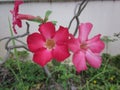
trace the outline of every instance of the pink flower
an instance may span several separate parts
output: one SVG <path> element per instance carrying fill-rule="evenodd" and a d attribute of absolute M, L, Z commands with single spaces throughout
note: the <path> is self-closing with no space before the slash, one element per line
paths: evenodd
<path fill-rule="evenodd" d="M 102 60 L 101 61 L 100 53 L 104 48 L 105 45 L 104 44 L 100 39 L 100 36 L 102 35 L 99 34 L 90 39 L 88 39 L 88 36 L 93 26 L 91 23 L 82 23 L 79 27 L 79 34 L 78 38 L 76 38 L 72 37 L 69 41 L 68 43 L 69 43 L 68 45 L 70 49 L 74 54 L 73 55 L 73 64 L 74 64 L 77 71 L 78 72 L 79 72 L 83 71 L 87 69 L 87 67 L 86 63 L 87 63 L 94 68 L 99 68 L 101 64 Z"/>
<path fill-rule="evenodd" d="M 13 17 L 13 23 L 12 23 L 13 25 L 13 29 L 15 33 L 17 33 L 15 28 L 16 24 L 20 29 L 22 26 L 22 21 L 20 20 L 35 20 L 35 19 L 40 21 L 41 19 L 37 17 L 31 15 L 21 14 L 17 13 L 19 12 L 19 5 L 23 3 L 23 1 L 21 0 L 15 0 L 14 6 L 14 10 L 9 11 L 12 13 Z"/>
<path fill-rule="evenodd" d="M 12 13 L 13 17 L 13 29 L 15 33 L 17 33 L 15 27 L 16 24 L 18 27 L 22 27 L 22 24 L 20 19 L 17 19 L 18 14 L 19 10 L 19 5 L 23 3 L 23 1 L 21 0 L 15 0 L 14 6 L 14 10 L 9 11 Z"/>
<path fill-rule="evenodd" d="M 68 40 L 69 32 L 68 34 L 68 29 L 61 26 L 60 27 L 57 32 L 56 30 L 55 32 L 55 28 L 54 24 L 50 23 L 52 22 L 46 22 L 48 23 L 41 24 L 39 27 L 39 32 L 41 33 L 34 33 L 28 36 L 27 41 L 28 47 L 30 50 L 31 51 L 34 53 L 33 60 L 36 63 L 43 67 L 45 65 L 53 59 L 55 59 L 60 62 L 61 62 L 67 58 L 68 56 L 69 58 L 70 53 L 69 55 L 68 47 L 66 43 Z"/>

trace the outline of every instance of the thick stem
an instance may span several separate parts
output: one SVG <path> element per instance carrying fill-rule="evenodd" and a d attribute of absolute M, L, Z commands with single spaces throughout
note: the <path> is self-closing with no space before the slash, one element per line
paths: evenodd
<path fill-rule="evenodd" d="M 44 66 L 43 68 L 47 76 L 51 78 L 51 74 L 47 66 Z"/>

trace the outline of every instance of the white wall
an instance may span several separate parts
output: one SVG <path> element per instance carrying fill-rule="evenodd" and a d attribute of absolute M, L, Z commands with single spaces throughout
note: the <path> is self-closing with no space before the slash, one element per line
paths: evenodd
<path fill-rule="evenodd" d="M 92 31 L 90 37 L 99 33 L 100 33 L 103 35 L 113 35 L 114 32 L 120 32 L 120 1 L 94 1 L 92 2 L 93 1 L 89 2 L 87 6 L 83 12 L 82 13 L 80 17 L 81 22 L 92 22 L 94 26 Z M 79 2 L 66 2 L 64 3 L 60 2 L 62 3 L 26 3 L 21 5 L 20 8 L 20 13 L 27 14 L 31 14 L 36 16 L 40 15 L 38 16 L 44 17 L 44 13 L 48 10 L 52 10 L 52 13 L 50 17 L 50 20 L 54 20 L 58 21 L 57 26 L 62 25 L 67 27 L 72 17 L 73 17 L 74 9 L 75 5 Z M 11 20 L 11 15 L 9 11 L 13 9 L 13 4 L 0 4 L 0 39 L 2 38 L 10 35 L 8 20 L 8 16 Z M 109 52 L 112 54 L 116 54 L 120 53 L 120 46 L 119 48 L 120 42 L 118 41 L 114 43 L 110 43 L 109 48 Z M 5 41 L 1 41 L 3 42 L 0 42 L 0 57 L 3 57 L 5 54 L 5 48 L 4 50 Z M 38 25 L 31 22 L 30 21 L 31 26 L 30 29 L 31 33 L 35 31 L 37 31 L 38 26 L 36 26 Z M 25 26 L 21 29 L 16 30 L 21 34 L 25 32 L 26 27 L 24 21 L 23 26 Z M 69 32 L 73 32 L 74 28 L 74 26 L 73 24 Z M 26 38 L 22 39 L 25 41 L 26 41 Z"/>

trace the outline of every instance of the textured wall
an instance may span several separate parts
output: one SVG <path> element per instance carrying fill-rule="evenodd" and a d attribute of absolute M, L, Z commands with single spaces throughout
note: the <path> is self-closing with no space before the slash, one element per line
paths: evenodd
<path fill-rule="evenodd" d="M 109 36 L 113 35 L 114 32 L 120 32 L 120 1 L 93 1 L 95 2 L 90 2 L 82 13 L 80 17 L 81 22 L 92 22 L 94 26 L 92 31 L 90 35 L 90 37 L 96 34 L 100 33 L 103 35 L 109 35 Z M 58 29 L 59 25 L 65 26 L 67 27 L 74 13 L 74 8 L 77 3 L 78 2 L 67 2 L 63 3 L 63 2 L 58 3 L 52 2 L 54 3 L 26 3 L 20 6 L 20 13 L 31 14 L 36 16 L 41 15 L 39 16 L 44 17 L 44 13 L 48 10 L 52 10 L 52 13 L 50 17 L 50 20 L 54 20 L 58 21 L 57 26 Z M 6 36 L 9 36 L 10 34 L 8 20 L 8 16 L 11 20 L 11 15 L 9 11 L 10 10 L 13 8 L 13 4 L 0 4 L 0 38 L 2 38 Z M 119 48 L 120 43 L 118 40 L 117 42 L 109 44 L 109 52 L 113 54 L 117 54 L 120 53 L 120 46 Z M 1 42 L 0 43 L 0 57 L 2 57 L 5 55 L 5 51 L 4 47 L 5 41 Z M 35 31 L 37 31 L 38 25 L 31 22 L 28 22 L 31 24 L 30 31 L 31 33 Z M 16 30 L 21 34 L 24 33 L 26 29 L 25 22 L 23 22 L 23 27 L 24 28 Z M 70 29 L 71 32 L 73 32 L 75 27 L 74 28 L 74 23 Z M 21 39 L 24 41 L 26 41 L 26 38 Z"/>

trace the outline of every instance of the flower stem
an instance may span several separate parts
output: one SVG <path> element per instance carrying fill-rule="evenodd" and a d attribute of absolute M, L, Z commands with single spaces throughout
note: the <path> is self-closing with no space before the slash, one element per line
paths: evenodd
<path fill-rule="evenodd" d="M 51 75 L 50 71 L 49 71 L 47 66 L 46 66 L 43 68 L 46 74 L 50 79 Z"/>
<path fill-rule="evenodd" d="M 20 81 L 19 84 L 20 82 L 23 86 L 24 89 L 24 86 L 22 78 L 22 72 L 20 64 L 18 55 L 17 48 L 12 49 L 14 50 L 15 57 L 17 62 L 18 69 L 20 74 L 20 77 L 18 78 L 17 74 L 14 72 L 12 68 L 11 69 L 13 74 L 15 75 L 16 79 Z M 13 36 L 14 38 L 14 36 L 10 22 L 10 19 L 8 18 L 9 23 L 9 27 L 11 35 L 12 38 Z M 15 39 L 13 38 L 12 41 L 13 46 L 16 46 Z"/>
<path fill-rule="evenodd" d="M 21 69 L 20 64 L 18 60 L 19 58 L 18 57 L 18 53 L 16 48 L 14 48 L 15 59 L 16 58 L 17 59 L 17 63 L 20 74 L 20 76 L 22 72 Z M 9 18 L 8 17 L 10 31 L 11 35 L 12 38 L 14 36 L 12 30 L 12 29 Z M 14 39 L 12 39 L 13 46 L 17 45 L 16 44 Z"/>

